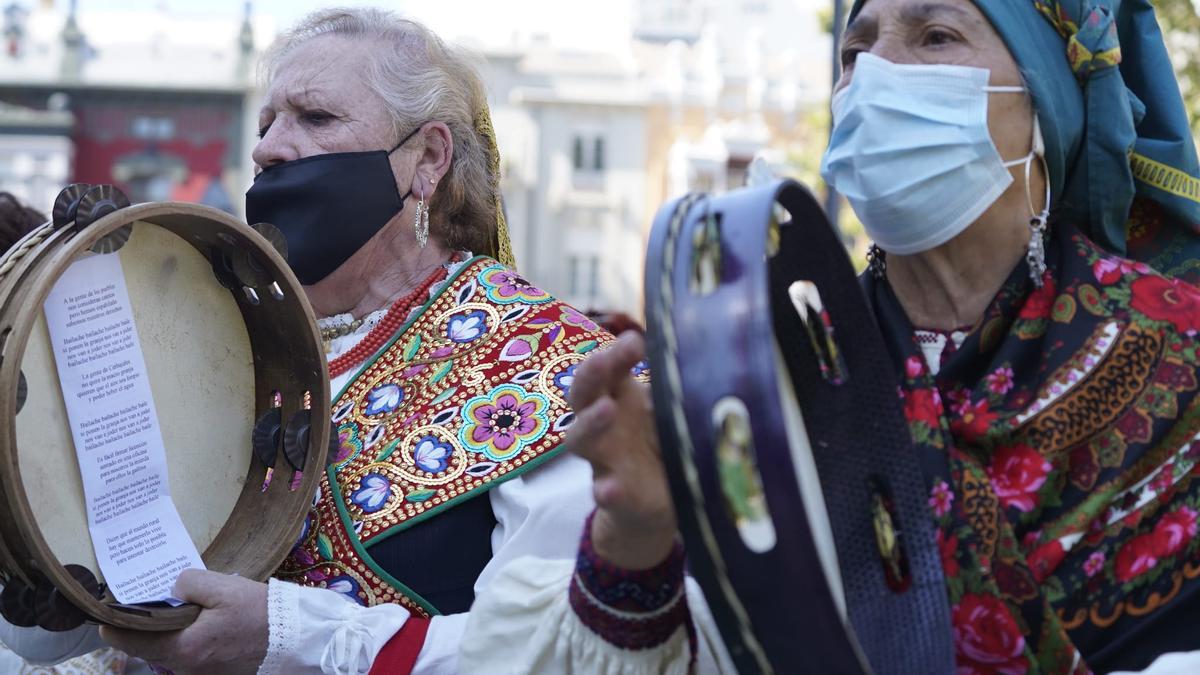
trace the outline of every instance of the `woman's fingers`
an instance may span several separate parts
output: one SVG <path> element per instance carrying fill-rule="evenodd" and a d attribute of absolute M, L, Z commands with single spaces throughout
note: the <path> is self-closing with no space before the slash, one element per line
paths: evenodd
<path fill-rule="evenodd" d="M 607 394 L 609 389 L 608 374 L 611 369 L 608 362 L 613 358 L 609 351 L 592 352 L 592 353 L 578 365 L 569 393 L 568 401 L 572 409 L 578 414 L 590 406 L 600 397 Z"/>
<path fill-rule="evenodd" d="M 576 418 L 568 433 L 567 444 L 572 451 L 592 463 L 595 471 L 597 462 L 603 461 L 604 449 L 603 436 L 617 420 L 617 401 L 606 395 L 591 403 L 587 408 L 576 410 Z"/>
<path fill-rule="evenodd" d="M 645 357 L 645 342 L 640 334 L 626 332 L 607 350 L 592 354 L 576 371 L 570 398 L 576 417 L 566 441 L 572 451 L 590 462 L 593 469 L 593 492 L 598 508 L 591 528 L 596 551 L 615 564 L 631 569 L 647 569 L 662 560 L 673 545 L 676 531 L 674 511 L 665 478 L 653 420 L 648 387 L 636 381 L 630 370 Z"/>
<path fill-rule="evenodd" d="M 153 663 L 161 663 L 166 661 L 178 651 L 178 641 L 181 631 L 163 632 L 152 632 L 121 629 L 105 625 L 99 627 L 100 636 L 106 643 L 123 652 Z"/>
<path fill-rule="evenodd" d="M 569 403 L 577 413 L 603 395 L 615 394 L 627 386 L 626 382 L 633 383 L 631 369 L 644 358 L 645 350 L 644 340 L 641 335 L 633 331 L 628 331 L 620 336 L 609 349 L 592 352 L 578 367 L 570 390 Z"/>
<path fill-rule="evenodd" d="M 177 578 L 172 592 L 175 598 L 204 607 L 214 607 L 220 604 L 224 593 L 237 588 L 244 579 L 207 570 L 185 569 Z"/>
<path fill-rule="evenodd" d="M 619 336 L 614 346 L 610 351 L 614 353 L 619 361 L 618 368 L 625 371 L 629 371 L 640 361 L 646 358 L 645 347 L 645 339 L 641 334 L 635 331 L 628 331 Z"/>
<path fill-rule="evenodd" d="M 198 672 L 253 673 L 265 656 L 268 642 L 267 585 L 243 578 L 204 570 L 185 570 L 177 579 L 173 592 L 178 598 L 198 604 L 202 610 L 196 621 L 181 631 L 162 633 L 125 630 L 104 626 L 100 629 L 101 637 L 114 647 L 150 662 L 162 665 L 181 675 Z"/>

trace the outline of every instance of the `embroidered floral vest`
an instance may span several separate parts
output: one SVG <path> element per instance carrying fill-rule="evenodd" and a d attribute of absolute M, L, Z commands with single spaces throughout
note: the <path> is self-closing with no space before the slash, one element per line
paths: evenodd
<path fill-rule="evenodd" d="M 438 609 L 404 585 L 402 570 L 383 570 L 371 557 L 372 546 L 470 499 L 556 456 L 573 417 L 566 400 L 577 365 L 588 352 L 613 339 L 585 315 L 557 300 L 492 259 L 480 257 L 469 261 L 372 361 L 368 362 L 334 400 L 333 421 L 340 438 L 339 450 L 326 471 L 293 551 L 276 572 L 279 579 L 333 589 L 364 605 L 399 603 L 422 617 L 438 614 Z M 431 562 L 439 552 L 428 551 Z"/>

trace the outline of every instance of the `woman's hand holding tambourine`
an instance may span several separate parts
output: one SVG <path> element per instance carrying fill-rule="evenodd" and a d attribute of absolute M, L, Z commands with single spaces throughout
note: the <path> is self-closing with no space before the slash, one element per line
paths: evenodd
<path fill-rule="evenodd" d="M 566 443 L 571 450 L 591 463 L 594 475 L 594 494 L 597 510 L 592 521 L 591 540 L 598 555 L 619 567 L 634 570 L 651 568 L 667 557 L 677 536 L 675 513 L 661 458 L 661 452 L 655 431 L 648 387 L 635 381 L 631 369 L 645 357 L 645 344 L 641 335 L 628 331 L 609 349 L 592 354 L 578 369 L 568 397 L 577 417 Z"/>
<path fill-rule="evenodd" d="M 182 630 L 162 633 L 119 629 L 109 626 L 100 626 L 101 638 L 116 648 L 180 675 L 192 673 L 255 673 L 266 655 L 268 642 L 267 585 L 240 577 L 201 570 L 185 570 L 179 577 L 174 588 L 175 597 L 199 605 L 203 608 L 195 622 Z"/>

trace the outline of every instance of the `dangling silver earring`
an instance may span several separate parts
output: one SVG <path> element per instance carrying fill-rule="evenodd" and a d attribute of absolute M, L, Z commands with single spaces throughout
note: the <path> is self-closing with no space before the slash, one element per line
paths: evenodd
<path fill-rule="evenodd" d="M 1029 223 L 1030 231 L 1030 239 L 1027 246 L 1026 259 L 1031 280 L 1036 288 L 1042 289 L 1047 268 L 1045 258 L 1045 238 L 1051 198 L 1048 169 L 1044 157 L 1040 157 L 1046 179 L 1045 202 L 1040 214 L 1033 205 L 1030 185 L 1031 161 L 1026 164 L 1025 176 L 1027 193 L 1031 212 L 1034 214 Z"/>
<path fill-rule="evenodd" d="M 424 246 L 427 241 L 430 230 L 430 215 L 431 209 L 430 204 L 427 203 L 423 213 L 422 231 L 423 233 L 422 246 Z M 430 194 L 431 199 L 432 201 L 432 194 Z M 431 180 L 431 186 L 433 183 Z"/>
<path fill-rule="evenodd" d="M 873 242 L 869 247 L 866 256 L 868 263 L 868 268 L 873 278 L 877 280 L 884 280 L 886 277 L 886 259 L 884 251 L 875 244 Z"/>
<path fill-rule="evenodd" d="M 1030 220 L 1031 236 L 1027 247 L 1026 258 L 1029 269 L 1029 275 L 1035 287 L 1042 288 L 1044 283 L 1044 276 L 1046 272 L 1045 251 L 1045 239 L 1047 212 L 1043 212 Z"/>
<path fill-rule="evenodd" d="M 425 248 L 428 241 L 429 229 L 428 208 L 425 202 L 423 192 L 420 194 L 418 203 L 416 207 L 416 211 L 414 223 L 414 228 L 418 244 L 421 248 Z"/>

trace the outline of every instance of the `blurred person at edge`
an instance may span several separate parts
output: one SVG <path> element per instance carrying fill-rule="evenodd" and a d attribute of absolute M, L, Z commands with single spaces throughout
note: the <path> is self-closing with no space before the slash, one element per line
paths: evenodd
<path fill-rule="evenodd" d="M 8 192 L 0 192 L 0 253 L 8 251 L 16 242 L 34 229 L 46 222 L 46 218 L 34 208 L 21 204 L 14 195 Z"/>
<path fill-rule="evenodd" d="M 561 303 L 514 271 L 498 195 L 500 164 L 482 82 L 471 60 L 419 24 L 379 9 L 329 9 L 311 14 L 277 40 L 264 56 L 268 85 L 253 159 L 258 170 L 246 204 L 250 222 L 273 222 L 287 237 L 290 263 L 310 299 L 326 341 L 339 445 L 293 551 L 268 584 L 202 570 L 181 573 L 173 594 L 204 607 L 194 624 L 176 633 L 147 633 L 89 626 L 61 634 L 0 625 L 0 640 L 34 663 L 53 663 L 108 645 L 174 673 L 456 673 L 470 605 L 500 567 L 521 556 L 572 560 L 586 515 L 593 510 L 588 462 L 563 451 L 564 431 L 573 419 L 566 401 L 577 363 L 614 338 L 581 312 Z"/>
<path fill-rule="evenodd" d="M 834 128 L 821 173 L 849 200 L 876 246 L 861 282 L 889 347 L 929 494 L 945 574 L 959 673 L 1200 672 L 1200 355 L 1200 291 L 1194 286 L 1200 254 L 1200 168 L 1169 56 L 1149 0 L 858 0 L 852 10 L 842 54 L 845 70 L 832 98 Z M 476 602 L 468 626 L 462 668 L 493 673 L 686 673 L 696 652 L 688 637 L 714 633 L 699 592 L 684 576 L 683 555 L 645 389 L 628 375 L 645 354 L 641 336 L 629 334 L 579 367 L 570 398 L 578 416 L 567 443 L 594 464 L 596 507 L 575 562 L 520 559 L 501 571 Z M 702 651 L 698 669 L 734 672 L 725 664 L 705 664 Z M 620 602 L 621 615 L 601 605 Z"/>

